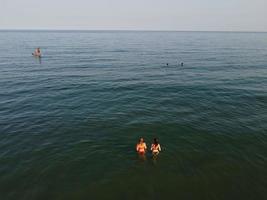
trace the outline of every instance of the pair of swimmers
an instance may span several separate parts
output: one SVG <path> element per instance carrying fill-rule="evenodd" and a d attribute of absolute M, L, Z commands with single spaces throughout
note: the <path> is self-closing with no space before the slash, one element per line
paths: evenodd
<path fill-rule="evenodd" d="M 140 139 L 136 146 L 136 150 L 139 154 L 144 155 L 146 153 L 147 149 L 146 143 L 145 143 L 143 138 L 140 138 Z M 153 155 L 158 155 L 161 150 L 161 147 L 159 143 L 157 138 L 154 138 L 153 142 L 150 149 Z"/>
<path fill-rule="evenodd" d="M 180 66 L 184 66 L 184 63 L 182 62 L 181 61 Z M 169 66 L 169 63 L 166 63 L 166 66 Z"/>

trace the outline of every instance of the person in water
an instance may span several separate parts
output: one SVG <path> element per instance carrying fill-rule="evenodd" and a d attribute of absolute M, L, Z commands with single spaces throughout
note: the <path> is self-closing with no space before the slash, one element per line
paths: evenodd
<path fill-rule="evenodd" d="M 151 146 L 151 150 L 153 155 L 158 155 L 161 150 L 161 147 L 159 143 L 157 138 L 154 138 L 154 140 Z"/>
<path fill-rule="evenodd" d="M 145 143 L 143 138 L 140 138 L 139 143 L 137 143 L 136 147 L 136 151 L 140 154 L 145 154 L 146 153 L 146 149 L 147 149 L 146 143 Z"/>
<path fill-rule="evenodd" d="M 41 52 L 40 48 L 36 48 L 38 49 L 35 49 L 34 53 L 32 53 L 32 55 L 40 57 L 41 56 Z"/>

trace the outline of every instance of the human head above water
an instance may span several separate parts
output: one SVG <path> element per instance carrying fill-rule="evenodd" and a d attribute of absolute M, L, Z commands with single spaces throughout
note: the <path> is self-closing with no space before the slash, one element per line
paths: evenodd
<path fill-rule="evenodd" d="M 144 141 L 144 139 L 142 137 L 139 139 L 139 143 L 145 142 Z"/>
<path fill-rule="evenodd" d="M 154 138 L 154 142 L 152 142 L 156 145 L 158 145 L 158 139 L 156 138 Z"/>

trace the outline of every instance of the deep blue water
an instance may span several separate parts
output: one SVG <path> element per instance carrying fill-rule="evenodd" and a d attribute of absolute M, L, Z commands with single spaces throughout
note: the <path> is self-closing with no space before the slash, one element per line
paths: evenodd
<path fill-rule="evenodd" d="M 0 31 L 0 200 L 79 199 L 194 199 L 200 200 L 249 199 L 267 199 L 267 33 L 193 32 L 67 31 Z M 139 158 L 135 152 L 135 145 L 139 137 L 144 137 L 149 147 L 154 137 L 158 137 L 163 150 L 155 161 L 148 152 L 145 160 Z M 36 47 L 41 47 L 43 56 L 40 60 L 30 55 Z M 182 61 L 185 66 L 179 66 Z"/>

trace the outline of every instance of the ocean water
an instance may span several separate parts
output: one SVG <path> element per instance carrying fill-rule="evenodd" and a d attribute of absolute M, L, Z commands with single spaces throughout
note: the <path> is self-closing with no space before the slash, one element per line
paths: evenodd
<path fill-rule="evenodd" d="M 122 199 L 187 199 L 206 200 L 253 199 L 258 200 L 267 199 L 267 33 L 195 32 L 145 32 L 114 31 L 0 31 L 0 200 L 15 200 Z M 158 137 L 163 150 L 155 160 L 148 152 L 145 158 L 137 157 L 134 146 L 140 137 L 144 138 L 149 147 L 154 137 Z M 40 60 L 30 55 L 36 47 L 41 47 L 43 56 Z M 179 66 L 182 61 L 185 66 Z"/>

